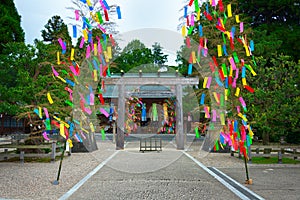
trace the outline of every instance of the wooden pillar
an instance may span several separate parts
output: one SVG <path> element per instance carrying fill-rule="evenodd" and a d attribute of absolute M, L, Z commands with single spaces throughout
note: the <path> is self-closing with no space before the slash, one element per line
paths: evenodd
<path fill-rule="evenodd" d="M 183 122 L 183 116 L 182 99 L 182 86 L 181 84 L 177 84 L 176 87 L 176 139 L 177 149 L 180 150 L 184 150 L 184 139 Z"/>
<path fill-rule="evenodd" d="M 118 112 L 117 129 L 116 145 L 116 149 L 119 150 L 125 149 L 124 148 L 124 125 L 125 119 L 124 121 L 125 115 L 125 88 L 124 84 L 120 84 L 119 86 L 118 84 Z"/>

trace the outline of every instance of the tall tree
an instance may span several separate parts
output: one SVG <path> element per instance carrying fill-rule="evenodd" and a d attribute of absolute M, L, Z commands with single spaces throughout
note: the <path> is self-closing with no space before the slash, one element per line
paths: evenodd
<path fill-rule="evenodd" d="M 0 2 L 0 31 L 1 35 L 0 42 L 0 52 L 1 54 L 4 47 L 3 45 L 8 43 L 11 42 L 23 42 L 25 41 L 24 36 L 24 32 L 21 26 L 21 17 L 18 13 L 14 3 L 13 0 L 4 0 Z"/>
<path fill-rule="evenodd" d="M 300 81 L 300 65 L 294 62 L 291 57 L 278 54 L 276 54 L 267 59 L 262 57 L 258 57 L 257 60 L 260 67 L 256 69 L 260 76 L 251 78 L 252 83 L 256 89 L 254 95 L 247 94 L 247 101 L 249 105 L 249 114 L 253 120 L 253 127 L 256 131 L 258 137 L 263 139 L 264 144 L 268 144 L 270 142 L 278 142 L 281 137 L 285 137 L 288 143 L 300 143 L 300 140 L 298 136 L 300 131 L 300 121 L 298 115 L 300 111 L 300 89 L 299 85 Z"/>
<path fill-rule="evenodd" d="M 146 46 L 142 42 L 136 39 L 128 43 L 124 48 L 120 55 L 114 61 L 118 67 L 118 70 L 122 70 L 125 72 L 127 72 L 138 67 L 143 66 L 147 66 L 153 64 L 153 56 L 151 50 L 152 49 L 146 48 Z"/>
<path fill-rule="evenodd" d="M 52 44 L 57 44 L 57 40 L 60 38 L 64 38 L 64 39 L 67 43 L 67 45 L 71 45 L 71 38 L 69 34 L 67 26 L 63 21 L 60 16 L 56 16 L 58 15 L 54 16 L 50 19 L 49 19 L 47 24 L 43 27 L 45 27 L 45 29 L 41 31 L 41 34 L 44 42 L 49 42 Z"/>
<path fill-rule="evenodd" d="M 298 42 L 298 37 L 300 34 L 300 4 L 298 0 L 277 0 L 271 1 L 249 0 L 240 0 L 239 3 L 239 9 L 246 14 L 251 17 L 251 26 L 255 27 L 255 31 L 259 34 L 254 38 L 258 43 L 265 38 L 260 38 L 261 34 L 260 32 L 265 32 L 268 37 L 273 39 L 268 41 L 268 42 L 276 45 L 281 44 L 277 50 L 278 52 L 283 54 L 292 56 L 297 63 L 300 58 L 299 54 L 300 48 Z M 269 50 L 265 49 L 266 52 L 270 52 Z M 268 44 L 266 47 L 270 47 Z"/>
<path fill-rule="evenodd" d="M 167 62 L 168 61 L 167 56 L 168 58 L 168 55 L 164 55 L 164 53 L 162 51 L 163 48 L 161 47 L 159 43 L 155 42 L 152 46 L 152 51 L 154 62 L 154 64 L 160 66 Z"/>

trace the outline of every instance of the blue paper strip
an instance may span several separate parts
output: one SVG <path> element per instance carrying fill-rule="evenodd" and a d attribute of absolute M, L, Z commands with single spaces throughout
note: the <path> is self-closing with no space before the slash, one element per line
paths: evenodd
<path fill-rule="evenodd" d="M 205 101 L 205 96 L 207 96 L 203 93 L 202 92 L 201 98 L 200 105 L 203 105 Z"/>

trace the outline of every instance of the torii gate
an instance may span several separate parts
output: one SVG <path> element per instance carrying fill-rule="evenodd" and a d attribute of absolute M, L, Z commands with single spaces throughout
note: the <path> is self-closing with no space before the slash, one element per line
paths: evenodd
<path fill-rule="evenodd" d="M 157 77 L 149 77 L 148 77 L 140 72 L 139 77 L 132 77 L 124 75 L 120 77 L 108 77 L 104 78 L 105 84 L 110 85 L 116 85 L 118 88 L 118 117 L 117 124 L 118 124 L 116 140 L 116 149 L 120 150 L 124 149 L 124 139 L 125 105 L 125 97 L 126 99 L 125 90 L 125 86 L 129 85 L 131 86 L 154 85 L 162 85 L 175 86 L 176 104 L 176 142 L 178 150 L 184 150 L 184 138 L 183 123 L 182 100 L 182 89 L 185 84 L 191 86 L 199 84 L 199 77 L 179 77 L 177 72 L 174 77 L 168 76 L 161 77 L 159 73 Z"/>

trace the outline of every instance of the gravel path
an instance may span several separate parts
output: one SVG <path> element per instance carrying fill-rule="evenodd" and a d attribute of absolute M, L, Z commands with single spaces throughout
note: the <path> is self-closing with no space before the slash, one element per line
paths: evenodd
<path fill-rule="evenodd" d="M 112 154 L 115 150 L 114 144 L 107 142 L 98 143 L 98 150 L 91 153 L 75 153 L 70 156 L 66 156 L 63 161 L 59 185 L 54 185 L 50 184 L 56 179 L 59 166 L 59 161 L 52 163 L 27 163 L 21 164 L 18 162 L 13 163 L 5 162 L 0 162 L 0 175 L 1 179 L 0 190 L 0 198 L 15 199 L 56 199 L 66 193 L 70 188 L 84 177 L 100 163 Z"/>
<path fill-rule="evenodd" d="M 90 153 L 75 153 L 70 156 L 66 156 L 63 162 L 62 170 L 60 178 L 60 185 L 54 185 L 50 183 L 56 179 L 59 164 L 59 160 L 54 163 L 27 163 L 21 164 L 18 162 L 13 163 L 5 162 L 0 162 L 0 174 L 1 178 L 0 191 L 0 198 L 11 199 L 57 199 L 68 191 L 91 171 L 102 162 L 115 152 L 115 144 L 113 144 L 109 141 L 101 141 L 98 145 L 98 150 Z M 191 145 L 186 151 L 205 165 L 222 169 L 230 176 L 232 176 L 231 172 L 238 171 L 244 176 L 244 164 L 242 159 L 238 159 L 229 155 L 231 154 L 215 153 L 204 153 L 198 150 L 200 146 L 195 146 Z M 177 152 L 171 144 L 164 147 L 163 152 L 168 152 L 173 156 L 172 151 Z M 130 152 L 138 152 L 138 147 L 131 144 L 125 151 Z M 255 170 L 258 166 L 253 164 L 248 166 L 251 174 L 251 169 Z M 115 162 L 110 162 L 107 166 L 114 170 L 113 163 Z M 278 165 L 268 165 L 268 167 L 278 167 Z M 143 157 L 141 152 L 138 156 L 142 159 Z M 259 177 L 255 178 L 263 180 L 264 177 Z M 285 167 L 284 165 L 280 165 L 280 167 Z M 174 162 L 178 159 L 175 157 Z M 164 164 L 162 159 L 161 164 Z M 242 177 L 241 184 L 244 177 Z M 298 165 L 294 167 L 300 167 Z M 124 183 L 126 186 L 126 181 Z"/>

